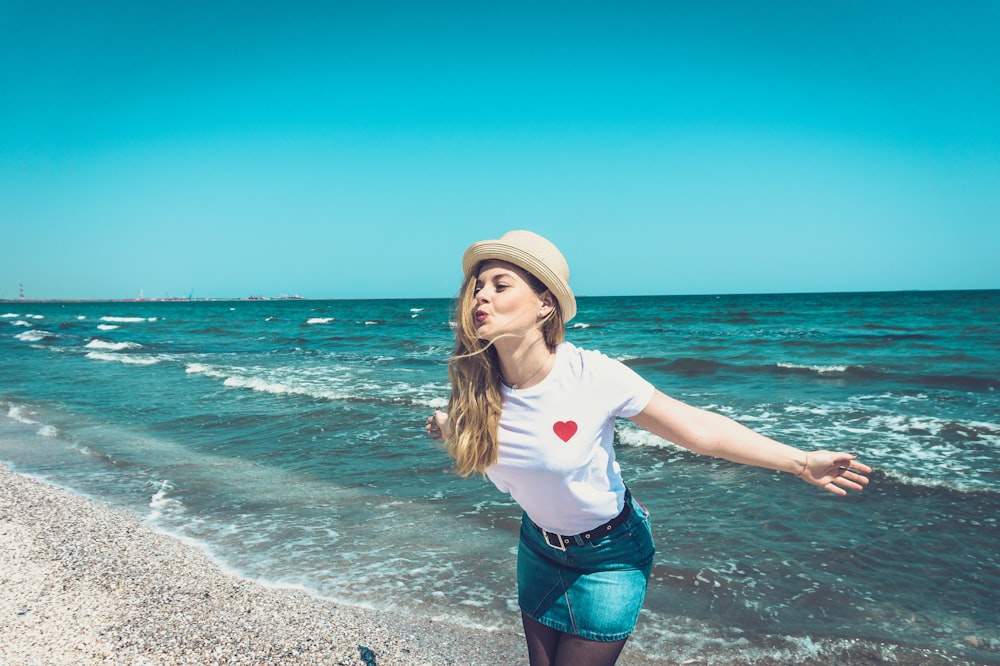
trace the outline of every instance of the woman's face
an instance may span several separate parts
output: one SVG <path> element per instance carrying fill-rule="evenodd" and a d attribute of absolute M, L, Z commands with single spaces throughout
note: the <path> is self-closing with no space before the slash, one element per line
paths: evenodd
<path fill-rule="evenodd" d="M 502 261 L 490 260 L 483 263 L 478 274 L 473 300 L 473 320 L 480 339 L 491 341 L 502 335 L 511 334 L 522 337 L 539 328 L 540 323 L 553 308 L 553 299 L 550 292 L 536 293 L 529 282 L 527 273 L 514 265 Z"/>

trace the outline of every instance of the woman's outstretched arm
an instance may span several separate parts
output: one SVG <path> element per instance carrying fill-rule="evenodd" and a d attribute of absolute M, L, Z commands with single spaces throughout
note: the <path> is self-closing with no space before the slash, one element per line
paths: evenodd
<path fill-rule="evenodd" d="M 724 416 L 688 405 L 656 391 L 648 406 L 631 420 L 639 426 L 656 435 L 700 454 L 718 457 L 734 462 L 787 472 L 835 494 L 846 495 L 848 490 L 860 491 L 867 483 L 871 468 L 857 461 L 857 454 L 826 451 L 805 451 L 766 437 Z"/>

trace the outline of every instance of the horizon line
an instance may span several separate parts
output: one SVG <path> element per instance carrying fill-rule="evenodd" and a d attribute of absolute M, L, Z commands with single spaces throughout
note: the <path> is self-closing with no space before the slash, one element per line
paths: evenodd
<path fill-rule="evenodd" d="M 321 301 L 411 300 L 454 300 L 456 296 L 405 296 L 349 297 L 326 296 L 320 297 L 297 296 L 203 297 L 122 298 L 0 298 L 0 303 L 6 304 L 71 303 L 167 303 L 222 302 Z M 711 297 L 750 296 L 827 295 L 860 294 L 950 293 L 958 293 L 1000 291 L 1000 286 L 979 288 L 918 289 L 890 289 L 823 291 L 728 292 L 678 293 L 654 294 L 650 293 L 593 295 L 577 294 L 576 299 L 603 298 Z"/>

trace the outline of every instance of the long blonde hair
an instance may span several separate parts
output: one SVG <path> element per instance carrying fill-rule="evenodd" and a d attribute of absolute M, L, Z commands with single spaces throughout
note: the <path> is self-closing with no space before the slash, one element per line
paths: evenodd
<path fill-rule="evenodd" d="M 486 468 L 497 462 L 499 446 L 499 423 L 502 405 L 502 381 L 498 354 L 492 342 L 480 339 L 477 334 L 471 304 L 474 299 L 480 266 L 478 264 L 468 275 L 457 299 L 455 314 L 456 351 L 448 363 L 451 392 L 448 408 L 451 436 L 445 443 L 449 454 L 455 461 L 455 472 L 466 478 L 474 473 L 485 475 Z M 565 336 L 565 326 L 558 302 L 553 298 L 554 308 L 542 324 L 543 339 L 549 351 L 554 352 Z M 548 289 L 541 281 L 522 269 L 522 273 L 535 293 L 542 294 Z"/>

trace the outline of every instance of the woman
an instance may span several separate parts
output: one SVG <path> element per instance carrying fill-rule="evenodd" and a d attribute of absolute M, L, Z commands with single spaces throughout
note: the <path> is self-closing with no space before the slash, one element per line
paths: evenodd
<path fill-rule="evenodd" d="M 723 416 L 692 407 L 666 396 L 622 363 L 564 341 L 564 327 L 576 314 L 576 300 L 568 284 L 569 267 L 554 244 L 529 231 L 511 231 L 499 239 L 473 243 L 463 255 L 464 285 L 458 299 L 455 318 L 456 351 L 448 367 L 452 390 L 447 413 L 436 410 L 425 427 L 432 438 L 444 441 L 460 475 L 485 474 L 501 491 L 510 493 L 523 509 L 517 568 L 519 602 L 531 665 L 614 664 L 634 626 L 643 602 L 654 553 L 646 509 L 625 488 L 613 447 L 615 418 L 626 417 L 648 431 L 698 453 L 785 472 L 839 495 L 864 487 L 871 469 L 856 460 L 856 454 L 801 450 L 764 437 Z"/>

